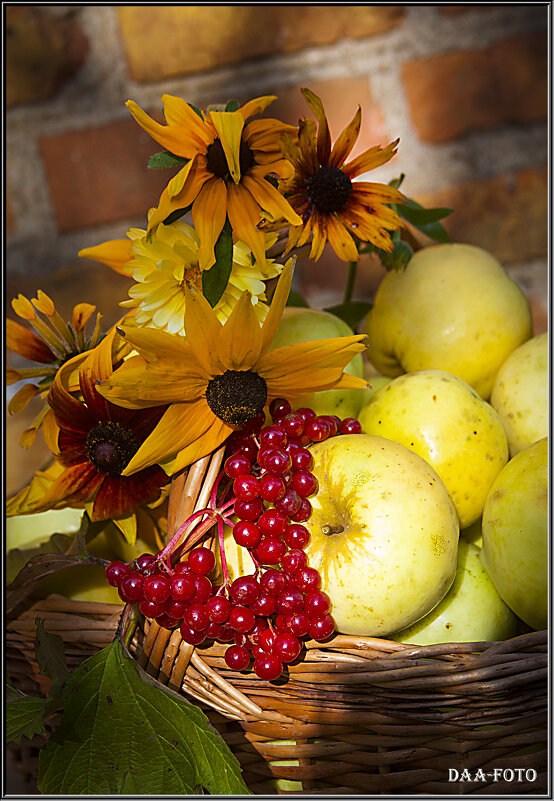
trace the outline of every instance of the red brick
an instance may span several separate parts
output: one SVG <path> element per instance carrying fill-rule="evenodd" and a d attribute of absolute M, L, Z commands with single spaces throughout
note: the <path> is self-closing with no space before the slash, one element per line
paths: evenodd
<path fill-rule="evenodd" d="M 46 9 L 28 6 L 12 6 L 6 6 L 6 69 L 5 98 L 7 107 L 42 101 L 54 95 L 64 82 L 76 72 L 85 60 L 88 50 L 88 42 L 77 22 L 72 19 L 54 19 Z"/>
<path fill-rule="evenodd" d="M 527 168 L 521 170 L 514 175 L 500 175 L 489 180 L 468 182 L 416 198 L 425 206 L 444 206 L 454 209 L 453 213 L 443 221 L 452 241 L 470 243 L 484 248 L 492 253 L 504 264 L 541 257 L 547 255 L 549 217 L 548 202 L 548 181 L 546 169 Z"/>
<path fill-rule="evenodd" d="M 321 81 L 310 81 L 306 86 L 320 97 L 325 109 L 333 142 L 337 139 L 340 134 L 353 117 L 359 105 L 362 111 L 362 122 L 359 137 L 352 151 L 351 158 L 374 144 L 387 144 L 390 140 L 390 135 L 386 132 L 383 113 L 380 107 L 373 99 L 370 92 L 369 83 L 366 78 L 347 78 Z M 314 117 L 300 91 L 300 87 L 274 90 L 278 99 L 267 109 L 267 114 L 296 126 L 301 117 Z"/>
<path fill-rule="evenodd" d="M 441 14 L 448 15 L 457 15 L 468 12 L 472 12 L 477 10 L 482 11 L 489 11 L 497 7 L 489 5 L 469 5 L 461 6 L 453 5 L 451 6 L 441 6 L 440 9 Z"/>
<path fill-rule="evenodd" d="M 489 48 L 459 51 L 407 62 L 401 68 L 412 122 L 423 141 L 437 143 L 455 140 L 470 131 L 481 130 L 508 123 L 523 123 L 547 118 L 547 65 L 546 31 L 506 38 Z"/>
<path fill-rule="evenodd" d="M 144 217 L 145 224 L 148 209 L 157 204 L 160 193 L 175 171 L 146 169 L 149 156 L 162 150 L 160 146 L 131 119 L 109 125 L 40 138 L 40 147 L 46 170 L 55 217 L 60 231 L 67 231 L 133 217 Z"/>
<path fill-rule="evenodd" d="M 157 81 L 171 76 L 195 73 L 252 59 L 297 51 L 303 48 L 326 45 L 348 38 L 361 38 L 388 31 L 399 24 L 404 14 L 404 6 L 281 6 L 277 5 L 237 6 L 212 6 L 207 4 L 194 6 L 121 6 L 117 7 L 120 30 L 132 79 L 139 81 Z"/>

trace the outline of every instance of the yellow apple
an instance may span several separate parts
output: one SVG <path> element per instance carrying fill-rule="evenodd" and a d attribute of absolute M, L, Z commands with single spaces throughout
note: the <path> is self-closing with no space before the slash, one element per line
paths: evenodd
<path fill-rule="evenodd" d="M 25 515 L 16 515 L 6 519 L 6 537 L 5 546 L 7 551 L 17 548 L 33 548 L 48 540 L 54 533 L 62 533 L 69 534 L 78 532 L 82 523 L 83 509 L 67 508 L 58 510 L 50 510 L 43 512 Z"/>
<path fill-rule="evenodd" d="M 456 512 L 445 486 L 427 462 L 400 444 L 380 437 L 361 434 L 335 437 L 313 446 L 314 473 L 319 483 L 319 493 L 311 499 L 313 511 L 306 525 L 312 535 L 306 549 L 310 565 L 320 572 L 323 590 L 331 597 L 333 616 L 339 631 L 346 634 L 383 636 L 412 624 L 430 611 L 445 595 L 454 579 L 459 530 Z"/>
<path fill-rule="evenodd" d="M 508 448 L 505 433 L 497 414 L 488 402 L 482 399 L 470 385 L 456 376 L 441 370 L 424 370 L 399 376 L 377 391 L 372 399 L 358 415 L 364 433 L 382 436 L 400 443 L 426 460 L 442 479 L 455 505 L 462 529 L 472 524 L 481 516 L 488 492 L 495 478 L 508 460 Z"/>
<path fill-rule="evenodd" d="M 545 437 L 514 456 L 499 474 L 491 488 L 484 508 L 482 526 L 483 533 L 482 562 L 504 602 L 530 627 L 537 630 L 546 628 L 548 619 L 548 438 Z"/>
<path fill-rule="evenodd" d="M 502 600 L 481 563 L 479 548 L 460 538 L 458 549 L 457 568 L 455 580 L 445 597 L 430 613 L 413 625 L 395 634 L 390 638 L 400 642 L 421 645 L 448 642 L 475 642 L 504 640 L 517 635 L 518 629 L 518 619 Z"/>
<path fill-rule="evenodd" d="M 449 243 L 430 246 L 416 252 L 403 271 L 391 271 L 385 275 L 377 291 L 373 306 L 366 318 L 364 330 L 369 336 L 368 357 L 379 372 L 391 376 L 428 369 L 439 369 L 455 374 L 470 384 L 483 398 L 488 399 L 497 372 L 510 353 L 532 336 L 532 321 L 528 302 L 520 288 L 510 279 L 500 263 L 485 250 L 468 244 Z"/>
<path fill-rule="evenodd" d="M 465 528 L 460 530 L 460 534 L 466 541 L 479 548 L 482 548 L 482 516 L 476 522 Z"/>
<path fill-rule="evenodd" d="M 511 454 L 513 456 L 548 434 L 549 410 L 548 351 L 548 334 L 543 333 L 527 341 L 510 354 L 499 370 L 494 383 L 490 400 L 491 404 L 496 410 L 505 429 Z"/>
<path fill-rule="evenodd" d="M 272 342 L 271 350 L 300 342 L 343 336 L 351 336 L 354 332 L 341 318 L 322 310 L 303 307 L 286 307 Z M 293 407 L 309 406 L 319 415 L 335 414 L 342 418 L 356 416 L 364 401 L 364 389 L 336 389 L 307 394 L 295 399 Z M 363 378 L 363 365 L 362 354 L 357 354 L 345 369 L 345 372 Z"/>

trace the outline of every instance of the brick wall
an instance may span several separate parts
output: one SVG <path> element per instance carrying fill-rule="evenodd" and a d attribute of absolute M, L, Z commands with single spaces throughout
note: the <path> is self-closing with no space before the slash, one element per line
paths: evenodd
<path fill-rule="evenodd" d="M 6 56 L 7 252 L 8 288 L 35 287 L 37 280 L 64 285 L 67 276 L 77 276 L 94 295 L 110 294 L 113 275 L 98 266 L 90 289 L 76 254 L 80 248 L 123 235 L 131 225 L 144 226 L 145 211 L 155 203 L 169 173 L 145 170 L 148 156 L 160 148 L 132 121 L 124 103 L 131 97 L 151 113 L 159 115 L 163 91 L 180 95 L 199 105 L 272 93 L 279 96 L 270 113 L 294 124 L 307 109 L 298 89 L 308 85 L 323 98 L 335 136 L 362 105 L 363 123 L 357 150 L 400 137 L 399 155 L 373 175 L 383 181 L 405 172 L 404 190 L 422 203 L 448 205 L 456 210 L 446 222 L 453 240 L 478 244 L 494 252 L 531 294 L 544 326 L 547 265 L 547 53 L 548 4 L 469 6 L 6 6 Z M 315 304 L 332 301 L 342 284 L 341 266 L 329 255 L 316 265 L 302 263 L 297 279 Z M 368 258 L 357 286 L 358 297 L 371 292 L 382 273 Z"/>

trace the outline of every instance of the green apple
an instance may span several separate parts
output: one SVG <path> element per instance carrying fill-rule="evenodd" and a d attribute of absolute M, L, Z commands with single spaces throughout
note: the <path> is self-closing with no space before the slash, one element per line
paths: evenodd
<path fill-rule="evenodd" d="M 482 526 L 483 533 L 482 562 L 504 602 L 530 627 L 537 630 L 546 629 L 548 618 L 548 438 L 545 437 L 514 456 L 499 474 L 491 488 L 484 508 Z"/>
<path fill-rule="evenodd" d="M 458 549 L 457 568 L 455 580 L 445 597 L 430 613 L 413 625 L 395 634 L 390 638 L 400 642 L 421 645 L 448 642 L 475 642 L 504 640 L 517 635 L 518 629 L 518 619 L 500 597 L 480 560 L 480 549 L 460 538 Z"/>
<path fill-rule="evenodd" d="M 38 513 L 23 515 L 16 515 L 6 519 L 6 535 L 5 546 L 7 551 L 17 548 L 33 548 L 48 540 L 55 533 L 73 534 L 79 531 L 82 521 L 83 509 L 66 508 L 58 510 L 50 510 Z"/>
<path fill-rule="evenodd" d="M 509 455 L 505 432 L 495 411 L 470 385 L 455 375 L 439 370 L 424 370 L 399 376 L 377 391 L 372 399 L 357 416 L 364 433 L 382 436 L 402 444 L 426 460 L 442 479 L 455 505 L 462 529 L 480 519 L 488 492 L 495 478 L 507 462 Z"/>
<path fill-rule="evenodd" d="M 343 336 L 350 336 L 355 333 L 342 319 L 326 311 L 303 307 L 285 307 L 282 317 L 271 345 L 271 350 L 300 342 Z M 319 415 L 335 414 L 342 418 L 356 416 L 364 401 L 364 389 L 336 389 L 307 394 L 295 399 L 294 407 L 309 406 Z M 362 354 L 356 354 L 352 360 L 345 368 L 345 372 L 363 378 L 363 363 Z"/>
<path fill-rule="evenodd" d="M 548 334 L 544 333 L 532 338 L 513 351 L 502 365 L 496 377 L 491 394 L 490 402 L 497 412 L 505 429 L 511 454 L 513 456 L 548 434 L 549 410 L 548 349 Z"/>
<path fill-rule="evenodd" d="M 385 275 L 377 291 L 372 308 L 366 318 L 364 330 L 369 336 L 368 357 L 380 373 L 393 376 L 428 369 L 439 369 L 455 374 L 474 387 L 483 398 L 488 399 L 498 370 L 509 354 L 532 336 L 532 320 L 528 301 L 518 285 L 510 279 L 500 263 L 489 252 L 468 244 L 449 243 L 430 246 L 417 251 L 403 271 L 391 271 Z"/>
<path fill-rule="evenodd" d="M 313 511 L 306 525 L 312 535 L 306 549 L 310 565 L 320 572 L 323 590 L 331 597 L 333 615 L 338 630 L 344 634 L 383 636 L 412 624 L 430 611 L 445 595 L 454 579 L 459 529 L 455 508 L 443 483 L 427 462 L 400 444 L 381 437 L 359 434 L 336 437 L 312 446 L 314 461 L 313 472 L 319 483 L 319 491 L 311 500 Z"/>

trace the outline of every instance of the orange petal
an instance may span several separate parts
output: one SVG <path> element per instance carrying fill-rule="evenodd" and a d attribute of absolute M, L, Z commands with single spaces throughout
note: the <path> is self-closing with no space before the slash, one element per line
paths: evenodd
<path fill-rule="evenodd" d="M 263 96 L 250 100 L 237 110 L 245 120 L 254 115 L 262 113 L 269 105 L 278 98 L 274 94 L 269 96 Z"/>
<path fill-rule="evenodd" d="M 28 406 L 28 405 L 36 396 L 40 392 L 40 388 L 38 386 L 31 384 L 25 384 L 19 389 L 11 399 L 8 405 L 8 412 L 10 415 L 19 413 Z"/>
<path fill-rule="evenodd" d="M 204 115 L 200 116 L 185 100 L 179 97 L 165 94 L 161 98 L 164 110 L 164 116 L 169 126 L 180 126 L 190 134 L 199 144 L 201 143 L 207 148 L 214 138 L 213 132 L 205 119 Z"/>
<path fill-rule="evenodd" d="M 256 362 L 260 354 L 262 339 L 260 326 L 251 299 L 251 293 L 244 291 L 223 327 L 219 345 L 219 354 L 224 367 L 230 370 L 249 370 Z"/>
<path fill-rule="evenodd" d="M 199 143 L 197 138 L 188 127 L 172 125 L 161 125 L 144 112 L 134 101 L 130 100 L 125 103 L 137 123 L 154 139 L 173 154 L 186 158 L 191 158 L 199 152 Z"/>
<path fill-rule="evenodd" d="M 342 132 L 333 147 L 329 162 L 330 166 L 340 168 L 344 163 L 351 151 L 359 136 L 361 121 L 361 108 L 359 107 L 353 119 Z"/>
<path fill-rule="evenodd" d="M 258 264 L 263 266 L 266 262 L 265 247 L 265 236 L 257 227 L 261 221 L 261 210 L 250 192 L 242 186 L 230 182 L 227 186 L 227 211 L 230 223 L 237 238 L 247 244 L 251 249 Z"/>
<path fill-rule="evenodd" d="M 131 277 L 133 265 L 131 261 L 134 257 L 134 253 L 132 249 L 132 242 L 128 239 L 114 240 L 108 241 L 99 245 L 82 249 L 78 253 L 79 257 L 86 258 L 106 264 L 116 272 Z"/>
<path fill-rule="evenodd" d="M 72 321 L 72 325 L 75 331 L 79 331 L 82 330 L 96 309 L 96 306 L 86 303 L 76 304 L 73 310 Z"/>
<path fill-rule="evenodd" d="M 161 195 L 157 206 L 149 212 L 148 232 L 157 225 L 164 222 L 173 212 L 185 209 L 193 203 L 205 182 L 213 177 L 212 173 L 206 170 L 205 165 L 206 160 L 199 157 L 193 164 L 191 168 L 182 190 L 177 196 L 171 198 L 167 186 L 163 191 Z"/>
<path fill-rule="evenodd" d="M 302 168 L 301 173 L 306 178 L 314 174 L 320 168 L 320 161 L 317 150 L 317 141 L 316 124 L 313 119 L 304 119 L 300 121 L 298 137 L 298 146 L 302 154 Z"/>
<path fill-rule="evenodd" d="M 327 234 L 328 239 L 338 257 L 344 261 L 359 261 L 360 256 L 354 240 L 345 227 L 332 213 L 328 217 L 326 222 Z"/>
<path fill-rule="evenodd" d="M 41 426 L 43 437 L 47 446 L 54 455 L 59 455 L 58 441 L 59 431 L 59 426 L 57 425 L 54 413 L 52 409 L 48 409 L 42 420 L 42 426 Z"/>
<path fill-rule="evenodd" d="M 185 312 L 185 328 L 187 342 L 198 363 L 210 378 L 225 371 L 218 356 L 218 348 L 222 330 L 222 326 L 208 301 L 195 287 L 186 285 L 185 290 L 186 299 Z"/>
<path fill-rule="evenodd" d="M 322 254 L 327 240 L 327 221 L 328 215 L 324 213 L 314 212 L 311 217 L 313 237 L 312 241 L 312 245 L 309 258 L 314 262 L 318 260 Z"/>
<path fill-rule="evenodd" d="M 222 179 L 214 177 L 203 185 L 193 205 L 192 212 L 192 219 L 199 237 L 200 245 L 198 252 L 198 259 L 201 269 L 209 269 L 215 262 L 215 254 L 214 247 L 225 223 L 226 215 L 227 194 L 225 184 Z"/>
<path fill-rule="evenodd" d="M 281 318 L 289 296 L 294 271 L 296 259 L 292 258 L 286 262 L 276 286 L 269 310 L 265 320 L 262 326 L 262 340 L 261 355 L 265 354 L 270 347 Z"/>
<path fill-rule="evenodd" d="M 14 320 L 7 318 L 5 331 L 6 335 L 6 346 L 11 350 L 23 357 L 32 361 L 46 364 L 50 364 L 56 361 L 56 358 L 45 342 L 35 334 Z"/>
<path fill-rule="evenodd" d="M 343 170 L 351 179 L 361 174 L 371 170 L 388 162 L 396 153 L 396 149 L 400 139 L 397 139 L 384 148 L 377 146 L 372 147 L 365 151 L 348 164 L 344 166 Z"/>
<path fill-rule="evenodd" d="M 172 471 L 177 472 L 212 452 L 222 445 L 234 429 L 215 416 L 213 421 L 209 428 L 202 435 L 189 445 L 183 449 L 177 454 L 172 466 Z"/>
<path fill-rule="evenodd" d="M 317 153 L 320 165 L 324 165 L 328 164 L 331 150 L 331 142 L 328 124 L 321 99 L 309 89 L 301 89 L 301 92 L 315 116 L 319 124 L 317 142 Z"/>
<path fill-rule="evenodd" d="M 290 204 L 278 190 L 271 184 L 263 178 L 257 178 L 249 174 L 244 176 L 242 184 L 252 195 L 261 208 L 270 213 L 274 219 L 282 217 L 295 226 L 302 225 L 302 220 L 294 210 Z"/>
<path fill-rule="evenodd" d="M 194 162 L 191 158 L 185 166 L 181 168 L 177 174 L 170 180 L 167 186 L 167 191 L 170 198 L 173 198 L 179 195 L 182 190 L 189 175 Z"/>

